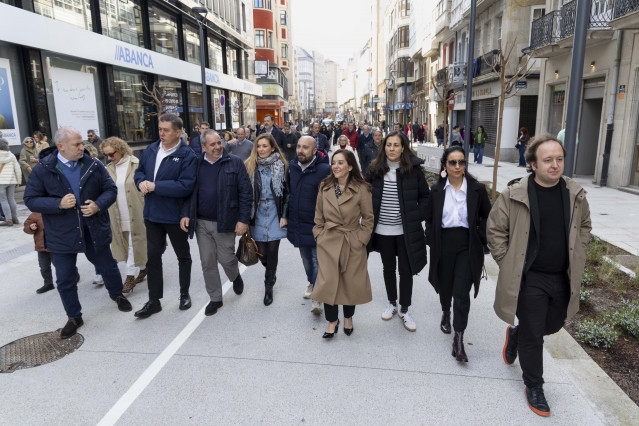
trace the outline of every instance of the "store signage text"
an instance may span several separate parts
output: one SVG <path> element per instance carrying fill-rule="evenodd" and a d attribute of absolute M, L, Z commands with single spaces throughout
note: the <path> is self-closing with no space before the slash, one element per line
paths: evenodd
<path fill-rule="evenodd" d="M 115 60 L 127 63 L 145 67 L 145 68 L 154 69 L 154 67 L 151 55 L 140 50 L 136 50 L 121 46 L 117 45 L 115 47 Z"/>
<path fill-rule="evenodd" d="M 220 78 L 218 74 L 212 71 L 208 70 L 206 70 L 205 76 L 207 84 L 219 84 L 220 82 Z"/>

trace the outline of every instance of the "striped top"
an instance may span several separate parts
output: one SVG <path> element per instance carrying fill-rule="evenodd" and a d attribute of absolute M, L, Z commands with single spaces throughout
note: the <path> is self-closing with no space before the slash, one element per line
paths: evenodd
<path fill-rule="evenodd" d="M 401 215 L 398 195 L 397 180 L 397 171 L 399 167 L 399 162 L 394 162 L 386 161 L 390 169 L 384 176 L 384 183 L 378 223 L 375 230 L 375 233 L 388 236 L 395 235 L 402 235 L 403 231 Z"/>

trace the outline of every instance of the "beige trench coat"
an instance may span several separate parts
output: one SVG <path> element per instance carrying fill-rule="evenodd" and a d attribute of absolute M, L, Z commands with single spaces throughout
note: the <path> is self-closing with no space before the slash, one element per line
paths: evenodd
<path fill-rule="evenodd" d="M 134 173 L 139 164 L 139 160 L 135 156 L 131 155 L 125 181 L 125 185 L 129 214 L 130 215 L 131 237 L 133 245 L 134 261 L 136 267 L 145 266 L 147 262 L 147 251 L 146 230 L 143 217 L 144 197 L 136 187 L 134 180 Z M 116 200 L 109 208 L 109 212 L 112 235 L 113 233 L 111 247 L 114 258 L 119 262 L 127 260 L 129 247 L 128 240 L 123 233 L 121 227 L 120 216 Z M 117 181 L 115 169 L 115 165 L 112 161 L 106 167 L 109 174 L 115 183 Z"/>
<path fill-rule="evenodd" d="M 487 223 L 487 241 L 491 254 L 500 267 L 494 303 L 494 309 L 499 318 L 510 324 L 514 323 L 527 248 L 531 217 L 529 207 L 528 186 L 531 175 L 513 184 L 503 191 L 491 210 Z M 591 228 L 590 212 L 585 190 L 570 178 L 564 177 L 570 199 L 569 262 L 568 274 L 570 279 L 571 294 L 566 317 L 571 318 L 578 311 L 581 282 L 584 269 Z"/>
<path fill-rule="evenodd" d="M 367 254 L 366 247 L 372 234 L 374 221 L 371 192 L 362 185 L 350 183 L 338 200 L 335 194 L 334 186 L 325 187 L 319 191 L 316 206 L 313 233 L 317 243 L 318 275 L 312 296 L 313 300 L 333 305 L 355 305 L 367 303 L 372 300 L 371 284 L 367 268 Z"/>

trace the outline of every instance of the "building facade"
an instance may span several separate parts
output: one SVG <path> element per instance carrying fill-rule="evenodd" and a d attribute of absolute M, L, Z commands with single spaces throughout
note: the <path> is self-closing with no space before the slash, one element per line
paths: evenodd
<path fill-rule="evenodd" d="M 145 145 L 157 138 L 157 113 L 174 112 L 182 116 L 187 131 L 202 122 L 205 108 L 213 128 L 221 130 L 251 121 L 255 115 L 255 98 L 262 95 L 261 87 L 252 81 L 249 72 L 253 49 L 251 5 L 242 0 L 205 1 L 77 0 L 72 1 L 18 0 L 1 0 L 0 7 L 3 24 L 0 28 L 0 78 L 4 83 L 0 91 L 0 114 L 6 118 L 3 133 L 16 148 L 24 138 L 37 129 L 51 136 L 60 126 L 73 126 L 85 134 L 91 128 L 102 137 L 119 136 L 134 145 Z M 209 10 L 204 23 L 205 57 L 199 58 L 200 40 L 196 16 L 191 12 L 192 6 L 207 6 Z M 205 61 L 205 77 L 209 104 L 203 107 L 201 61 Z M 161 112 L 149 101 L 154 87 L 162 108 Z"/>

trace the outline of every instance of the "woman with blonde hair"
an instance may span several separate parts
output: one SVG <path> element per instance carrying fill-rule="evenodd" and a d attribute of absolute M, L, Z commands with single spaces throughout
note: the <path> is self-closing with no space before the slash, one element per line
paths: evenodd
<path fill-rule="evenodd" d="M 132 154 L 132 150 L 126 142 L 116 137 L 109 137 L 100 143 L 100 148 L 109 161 L 106 169 L 118 188 L 116 202 L 109 207 L 109 213 L 112 232 L 112 241 L 111 246 L 114 258 L 119 262 L 123 261 L 127 263 L 127 274 L 124 284 L 123 293 L 129 293 L 136 285 L 144 280 L 146 276 L 147 250 L 146 231 L 143 217 L 144 197 L 137 188 L 134 181 L 134 174 L 139 164 L 139 160 Z"/>
<path fill-rule="evenodd" d="M 287 224 L 289 191 L 287 177 L 288 164 L 273 136 L 267 133 L 263 133 L 256 138 L 249 158 L 244 162 L 253 187 L 253 204 L 250 219 L 250 231 L 258 246 L 261 262 L 265 268 L 265 288 L 264 305 L 269 306 L 273 301 L 273 287 L 276 281 L 276 274 L 280 241 L 287 237 Z"/>
<path fill-rule="evenodd" d="M 229 130 L 228 130 L 223 133 L 223 142 L 224 146 L 230 142 L 236 139 L 236 137 L 235 133 Z"/>
<path fill-rule="evenodd" d="M 48 144 L 47 138 L 43 133 L 37 130 L 33 132 L 33 137 L 35 141 L 36 145 L 36 152 L 38 153 L 44 149 L 49 147 L 49 142 Z"/>
<path fill-rule="evenodd" d="M 331 159 L 335 152 L 339 150 L 343 150 L 348 151 L 355 153 L 353 149 L 350 145 L 350 139 L 345 135 L 340 135 L 337 140 L 337 145 L 333 145 L 329 151 L 329 155 Z M 361 165 L 360 167 L 359 159 L 357 155 L 355 155 L 355 159 L 358 167 L 361 171 Z"/>
<path fill-rule="evenodd" d="M 21 167 L 25 182 L 27 181 L 33 168 L 38 162 L 37 155 L 38 157 L 37 149 L 35 141 L 32 137 L 26 137 L 23 141 L 23 147 L 20 154 L 19 159 L 19 163 Z"/>

